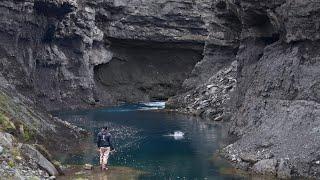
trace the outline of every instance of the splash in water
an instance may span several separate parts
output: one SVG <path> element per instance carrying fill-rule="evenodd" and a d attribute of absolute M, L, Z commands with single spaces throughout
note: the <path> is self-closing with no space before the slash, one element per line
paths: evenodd
<path fill-rule="evenodd" d="M 142 103 L 142 107 L 141 105 L 139 110 L 157 110 L 164 109 L 165 107 L 165 102 L 150 102 L 146 103 Z"/>
<path fill-rule="evenodd" d="M 169 136 L 172 137 L 176 140 L 179 140 L 184 139 L 184 132 L 180 131 L 176 131 L 173 133 L 165 136 Z"/>

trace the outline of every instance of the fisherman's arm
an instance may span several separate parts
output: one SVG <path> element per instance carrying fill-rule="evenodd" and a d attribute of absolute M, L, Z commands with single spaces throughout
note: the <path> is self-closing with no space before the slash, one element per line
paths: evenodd
<path fill-rule="evenodd" d="M 96 141 L 98 149 L 99 147 L 100 149 L 100 145 L 101 139 L 100 133 L 98 133 Z"/>
<path fill-rule="evenodd" d="M 112 142 L 112 136 L 110 135 L 109 139 L 109 143 L 111 151 L 115 150 Z"/>

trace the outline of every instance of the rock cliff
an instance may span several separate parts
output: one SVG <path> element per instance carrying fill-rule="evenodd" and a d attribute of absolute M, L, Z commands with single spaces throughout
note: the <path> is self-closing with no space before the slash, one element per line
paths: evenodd
<path fill-rule="evenodd" d="M 191 1 L 128 1 L 124 0 L 118 1 L 108 0 L 86 1 L 58 0 L 35 0 L 17 1 L 7 0 L 0 3 L 1 13 L 1 40 L 0 47 L 1 71 L 3 75 L 10 83 L 15 85 L 19 91 L 33 99 L 48 110 L 56 110 L 62 108 L 87 108 L 92 105 L 101 105 L 115 104 L 121 101 L 145 101 L 159 99 L 166 99 L 173 95 L 193 68 L 194 64 L 202 59 L 201 54 L 208 32 L 206 24 L 202 19 L 200 8 L 207 3 L 195 3 Z M 120 96 L 117 90 L 122 88 L 124 84 L 117 81 L 124 79 L 130 82 L 127 90 L 122 91 Z M 153 83 L 145 83 L 133 73 L 138 73 L 142 76 L 148 76 L 153 79 Z M 179 73 L 165 66 L 176 66 L 181 64 L 181 69 Z M 167 64 L 158 67 L 158 70 L 142 71 L 158 64 Z M 119 65 L 119 73 L 113 74 L 109 70 L 109 66 L 113 69 Z M 121 69 L 123 65 L 130 68 L 130 72 L 122 76 L 121 72 L 125 72 L 129 69 Z M 113 84 L 116 88 L 109 87 L 108 82 L 114 78 Z M 138 61 L 136 67 L 131 65 Z M 143 52 L 148 52 L 144 56 Z M 169 82 L 164 82 L 167 78 Z M 133 99 L 128 99 L 131 95 Z"/>
<path fill-rule="evenodd" d="M 317 135 L 319 123 L 319 86 L 320 66 L 316 49 L 319 45 L 318 20 L 319 1 L 265 1 L 243 0 L 241 1 L 216 1 L 216 11 L 223 9 L 229 12 L 229 16 L 221 16 L 215 11 L 215 20 L 220 18 L 220 22 L 225 22 L 231 27 L 242 27 L 232 29 L 234 39 L 228 45 L 215 41 L 210 41 L 210 32 L 205 46 L 212 44 L 222 49 L 212 51 L 215 53 L 206 54 L 208 47 L 204 51 L 204 59 L 196 65 L 191 76 L 184 83 L 185 93 L 174 97 L 169 100 L 169 105 L 181 111 L 189 112 L 216 120 L 226 120 L 230 125 L 229 133 L 238 136 L 239 140 L 224 149 L 222 153 L 239 168 L 262 174 L 272 174 L 280 178 L 289 178 L 293 176 L 302 176 L 319 177 L 319 157 L 317 152 L 320 146 Z M 237 63 L 236 73 L 230 73 L 230 65 L 234 59 Z M 216 56 L 224 51 L 221 56 Z M 234 48 L 234 54 L 230 49 Z M 220 74 L 225 74 L 221 78 Z"/>
<path fill-rule="evenodd" d="M 168 99 L 168 106 L 181 111 L 207 117 L 217 121 L 226 121 L 230 128 L 229 133 L 238 136 L 239 140 L 223 150 L 224 155 L 240 168 L 258 173 L 272 174 L 280 178 L 295 176 L 320 177 L 319 147 L 320 79 L 319 30 L 320 2 L 316 0 L 263 0 L 130 0 L 2 0 L 0 4 L 0 68 L 4 81 L 33 102 L 33 106 L 42 107 L 48 110 L 58 110 L 64 108 L 84 108 L 128 102 L 160 100 Z"/>

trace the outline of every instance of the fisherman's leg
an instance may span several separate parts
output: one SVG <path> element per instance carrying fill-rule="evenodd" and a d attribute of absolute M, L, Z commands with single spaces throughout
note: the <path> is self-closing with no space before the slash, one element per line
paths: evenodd
<path fill-rule="evenodd" d="M 105 162 L 104 164 L 105 154 L 106 149 L 103 147 L 101 148 L 100 149 L 100 162 L 102 170 L 104 170 L 106 167 Z"/>
<path fill-rule="evenodd" d="M 110 152 L 110 147 L 109 147 L 105 148 L 105 149 L 103 157 L 103 163 L 106 167 L 108 164 L 108 160 Z"/>
<path fill-rule="evenodd" d="M 100 165 L 104 164 L 103 163 L 103 155 L 102 148 L 99 148 L 100 156 Z"/>

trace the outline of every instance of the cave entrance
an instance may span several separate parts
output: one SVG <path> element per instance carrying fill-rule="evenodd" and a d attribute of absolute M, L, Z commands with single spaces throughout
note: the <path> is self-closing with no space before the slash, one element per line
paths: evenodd
<path fill-rule="evenodd" d="M 111 50 L 113 53 L 113 59 L 106 64 L 99 65 L 94 68 L 95 79 L 97 90 L 97 99 L 104 104 L 113 104 L 121 102 L 128 102 L 132 103 L 136 102 L 159 101 L 167 100 L 168 98 L 177 94 L 181 89 L 183 81 L 187 78 L 193 69 L 196 63 L 202 59 L 203 44 L 185 43 L 165 43 L 143 42 L 119 40 L 112 40 Z"/>

